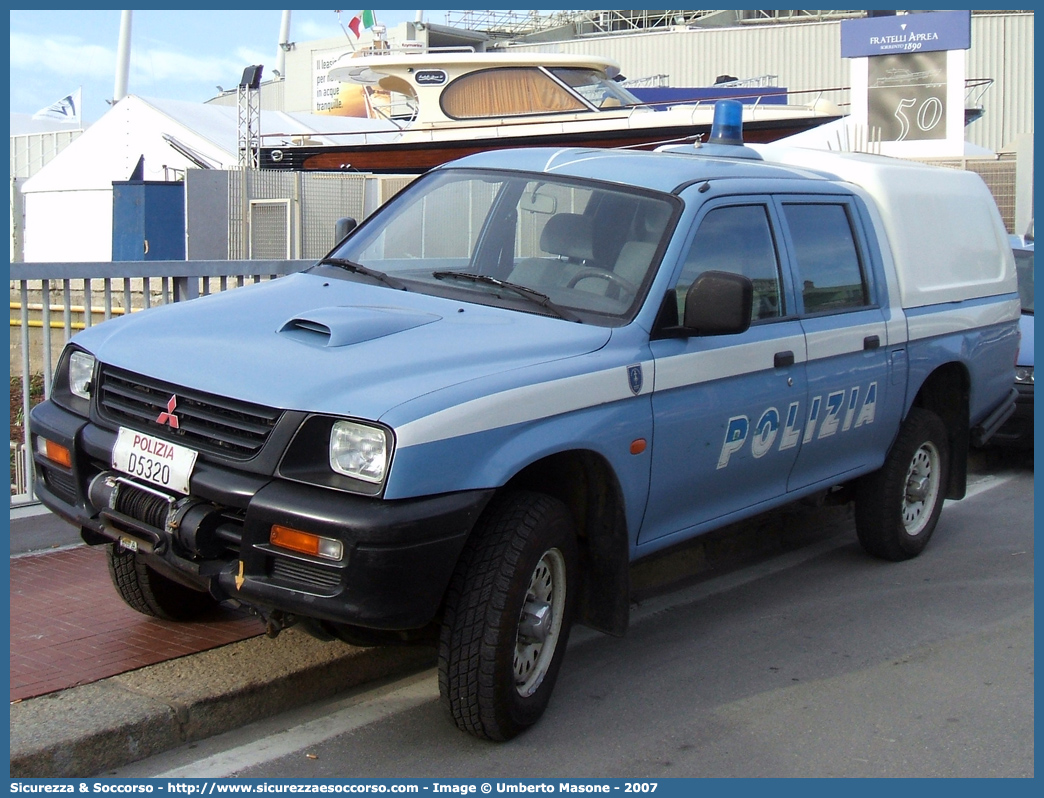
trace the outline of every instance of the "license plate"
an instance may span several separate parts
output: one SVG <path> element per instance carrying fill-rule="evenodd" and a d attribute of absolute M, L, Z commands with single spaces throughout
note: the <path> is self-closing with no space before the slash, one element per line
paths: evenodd
<path fill-rule="evenodd" d="M 189 491 L 189 481 L 198 453 L 186 447 L 168 442 L 149 435 L 121 427 L 112 454 L 112 467 L 121 472 L 166 489 L 187 495 Z"/>

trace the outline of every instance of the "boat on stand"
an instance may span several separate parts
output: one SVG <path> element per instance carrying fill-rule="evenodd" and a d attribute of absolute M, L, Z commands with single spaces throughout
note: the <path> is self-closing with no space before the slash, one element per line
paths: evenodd
<path fill-rule="evenodd" d="M 359 51 L 331 68 L 326 81 L 340 82 L 340 94 L 333 102 L 365 106 L 367 116 L 386 120 L 387 129 L 322 135 L 330 144 L 292 133 L 263 134 L 258 163 L 264 169 L 419 174 L 450 160 L 480 151 L 516 147 L 541 146 L 653 148 L 660 145 L 705 140 L 713 123 L 714 99 L 664 106 L 644 104 L 621 84 L 619 64 L 609 59 L 590 56 L 537 53 L 515 53 Z M 807 104 L 788 103 L 786 95 L 764 96 L 753 93 L 743 104 L 743 130 L 747 142 L 771 142 L 837 119 L 843 115 L 837 105 L 819 95 Z"/>

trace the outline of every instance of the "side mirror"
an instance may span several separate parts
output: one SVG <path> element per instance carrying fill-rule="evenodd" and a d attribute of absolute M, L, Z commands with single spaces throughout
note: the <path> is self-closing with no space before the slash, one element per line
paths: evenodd
<path fill-rule="evenodd" d="M 697 278 L 687 292 L 685 301 L 683 327 L 693 334 L 710 335 L 738 334 L 748 330 L 751 321 L 753 298 L 753 284 L 749 278 L 734 273 L 718 271 L 707 271 Z"/>
<path fill-rule="evenodd" d="M 348 235 L 358 226 L 358 222 L 353 217 L 345 217 L 337 220 L 335 226 L 335 247 L 341 244 Z"/>

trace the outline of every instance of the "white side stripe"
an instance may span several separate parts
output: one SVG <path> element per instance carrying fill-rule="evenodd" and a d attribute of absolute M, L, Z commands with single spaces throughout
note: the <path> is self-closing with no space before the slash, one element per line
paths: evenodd
<path fill-rule="evenodd" d="M 850 327 L 843 327 L 806 333 L 809 362 L 821 359 L 860 352 L 864 350 L 865 339 L 869 336 L 878 335 L 883 346 L 887 340 L 884 320 Z"/>
<path fill-rule="evenodd" d="M 405 448 L 550 417 L 627 399 L 634 395 L 629 388 L 627 366 L 618 366 L 598 372 L 515 388 L 478 398 L 402 425 L 395 430 L 398 448 Z M 865 335 L 884 333 L 884 323 L 876 322 L 858 327 L 812 333 L 808 337 L 808 351 L 804 334 L 707 350 L 642 362 L 643 382 L 640 395 L 710 382 L 772 369 L 774 354 L 784 350 L 793 350 L 796 364 L 861 350 Z M 923 339 L 1017 319 L 1020 312 L 1019 300 L 1014 299 L 981 306 L 942 311 L 908 318 L 910 340 Z"/>
<path fill-rule="evenodd" d="M 793 335 L 782 338 L 723 347 L 663 358 L 656 362 L 656 392 L 716 381 L 727 378 L 772 369 L 775 353 L 786 350 L 793 351 L 796 364 L 806 361 L 804 335 Z"/>
<path fill-rule="evenodd" d="M 633 397 L 628 381 L 627 366 L 619 366 L 607 370 L 531 385 L 523 386 L 469 401 L 408 423 L 395 429 L 397 446 L 403 448 L 490 430 L 576 411 Z M 643 383 L 639 395 L 651 393 L 655 366 L 651 360 L 642 363 Z"/>

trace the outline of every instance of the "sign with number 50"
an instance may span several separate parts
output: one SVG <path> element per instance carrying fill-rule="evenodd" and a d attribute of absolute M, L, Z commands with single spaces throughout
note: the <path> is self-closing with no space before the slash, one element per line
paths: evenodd
<path fill-rule="evenodd" d="M 966 50 L 970 45 L 970 14 L 966 12 L 931 12 L 845 21 L 842 27 L 842 54 L 851 60 L 851 113 L 847 121 L 850 139 L 870 143 L 873 151 L 898 157 L 925 158 L 962 156 L 965 151 L 965 92 Z"/>
<path fill-rule="evenodd" d="M 946 114 L 947 68 L 947 56 L 945 52 L 924 52 L 882 56 L 869 59 L 868 91 L 869 125 L 881 130 L 881 140 L 894 142 L 934 140 L 945 140 L 947 136 Z"/>

